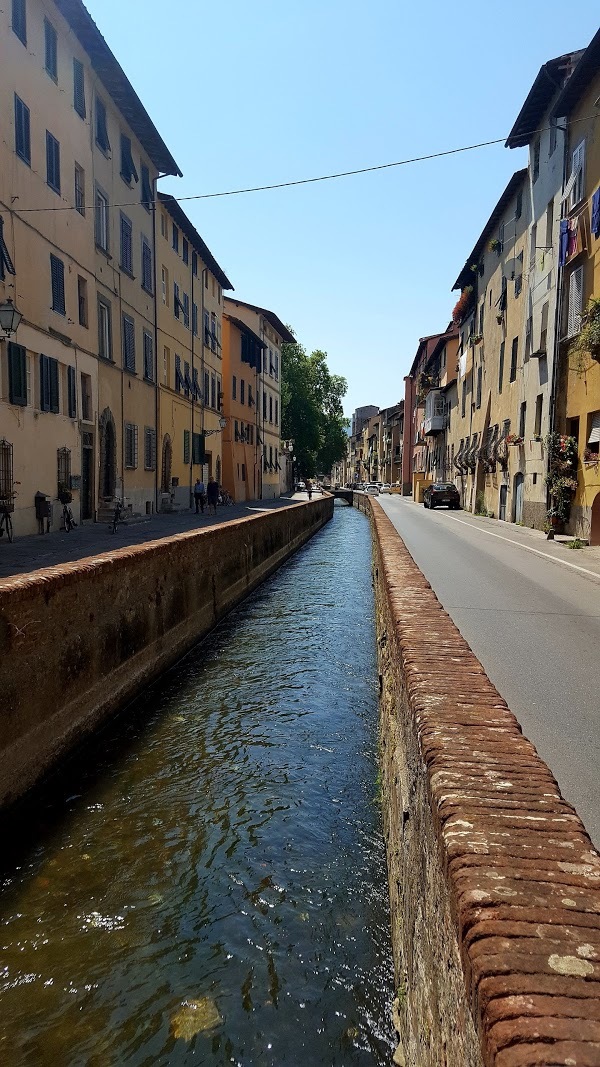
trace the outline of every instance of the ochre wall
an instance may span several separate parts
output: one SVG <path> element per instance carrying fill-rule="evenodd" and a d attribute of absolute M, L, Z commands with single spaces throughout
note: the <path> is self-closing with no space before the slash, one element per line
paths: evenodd
<path fill-rule="evenodd" d="M 597 1008 L 600 985 L 600 860 L 575 810 L 562 799 L 557 783 L 436 597 L 378 502 L 356 493 L 355 502 L 372 517 L 381 705 L 380 735 L 384 825 L 388 863 L 396 983 L 395 1020 L 404 1054 L 396 1059 L 413 1067 L 520 1067 L 527 1064 L 599 1064 L 600 1030 Z"/>
<path fill-rule="evenodd" d="M 0 581 L 0 805 L 23 794 L 67 751 L 186 652 L 231 609 L 333 516 L 333 497 L 327 496 L 308 502 L 63 565 Z"/>

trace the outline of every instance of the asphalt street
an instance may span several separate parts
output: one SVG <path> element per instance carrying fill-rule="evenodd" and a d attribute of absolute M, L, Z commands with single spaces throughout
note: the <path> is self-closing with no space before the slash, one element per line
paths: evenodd
<path fill-rule="evenodd" d="M 489 676 L 556 777 L 565 798 L 575 806 L 595 844 L 600 847 L 600 575 L 586 572 L 586 563 L 578 558 L 581 554 L 531 539 L 531 533 L 490 519 L 484 523 L 465 513 L 442 510 L 430 511 L 404 498 L 384 496 L 377 498 L 438 597 L 481 662 Z"/>

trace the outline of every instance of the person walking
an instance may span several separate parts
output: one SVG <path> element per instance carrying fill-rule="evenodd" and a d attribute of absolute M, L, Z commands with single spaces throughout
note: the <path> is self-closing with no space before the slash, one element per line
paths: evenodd
<path fill-rule="evenodd" d="M 306 489 L 308 496 L 309 502 L 312 498 L 312 492 L 313 490 L 312 483 L 309 478 L 308 480 L 307 478 L 306 485 Z"/>
<path fill-rule="evenodd" d="M 217 511 L 217 507 L 219 495 L 219 486 L 212 476 L 209 480 L 207 488 L 207 502 L 210 513 L 211 506 L 216 517 Z"/>
<path fill-rule="evenodd" d="M 194 486 L 195 512 L 197 515 L 200 509 L 202 514 L 204 513 L 205 499 L 205 486 L 203 480 L 199 477 L 198 477 Z"/>

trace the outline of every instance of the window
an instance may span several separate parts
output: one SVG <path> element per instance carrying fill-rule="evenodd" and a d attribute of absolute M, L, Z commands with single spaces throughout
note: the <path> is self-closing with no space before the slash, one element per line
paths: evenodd
<path fill-rule="evenodd" d="M 189 245 L 187 240 L 183 237 L 182 244 L 182 256 L 184 264 L 189 264 Z"/>
<path fill-rule="evenodd" d="M 121 156 L 121 166 L 120 170 L 121 176 L 127 185 L 131 186 L 132 181 L 138 184 L 139 178 L 138 173 L 133 160 L 131 139 L 122 133 L 120 138 Z"/>
<path fill-rule="evenodd" d="M 120 263 L 121 269 L 133 277 L 133 259 L 132 236 L 132 223 L 121 211 L 120 218 Z"/>
<path fill-rule="evenodd" d="M 150 178 L 150 174 L 148 166 L 142 163 L 141 166 L 141 202 L 148 212 L 150 212 L 153 198 L 152 184 Z M 163 222 L 163 218 L 161 214 L 161 227 Z"/>
<path fill-rule="evenodd" d="M 170 289 L 169 284 L 169 273 L 166 267 L 162 266 L 161 271 L 162 302 L 168 307 L 169 305 L 169 293 Z"/>
<path fill-rule="evenodd" d="M 57 449 L 57 497 L 70 489 L 71 473 L 71 450 L 65 447 Z"/>
<path fill-rule="evenodd" d="M 135 351 L 135 325 L 134 320 L 129 316 L 123 313 L 122 320 L 122 335 L 123 365 L 125 369 L 130 372 L 135 373 L 136 368 Z"/>
<path fill-rule="evenodd" d="M 187 466 L 190 462 L 190 431 L 187 429 L 183 431 L 183 461 Z"/>
<path fill-rule="evenodd" d="M 194 277 L 197 277 L 198 273 L 198 258 L 197 253 L 193 251 L 192 254 L 192 272 Z"/>
<path fill-rule="evenodd" d="M 82 420 L 88 422 L 92 422 L 92 383 L 91 376 L 81 372 L 81 398 Z"/>
<path fill-rule="evenodd" d="M 523 202 L 523 191 L 519 190 L 516 201 L 516 206 L 515 213 L 516 219 L 520 219 L 522 214 Z"/>
<path fill-rule="evenodd" d="M 541 316 L 540 348 L 540 351 L 545 353 L 547 350 L 547 333 L 548 327 L 549 303 L 545 302 L 542 307 Z"/>
<path fill-rule="evenodd" d="M 515 337 L 512 342 L 511 357 L 510 372 L 509 381 L 512 382 L 516 380 L 518 351 L 518 337 Z"/>
<path fill-rule="evenodd" d="M 97 246 L 108 254 L 109 248 L 109 203 L 107 197 L 97 186 L 95 196 L 95 241 Z"/>
<path fill-rule="evenodd" d="M 98 322 L 99 344 L 99 356 L 107 360 L 112 360 L 112 341 L 111 318 L 111 306 L 109 302 L 100 296 L 98 298 Z"/>
<path fill-rule="evenodd" d="M 269 422 L 272 423 L 273 421 L 273 399 L 272 395 L 269 395 Z"/>
<path fill-rule="evenodd" d="M 543 405 L 543 394 L 539 393 L 536 398 L 535 420 L 534 425 L 534 435 L 537 437 L 541 436 Z"/>
<path fill-rule="evenodd" d="M 582 199 L 584 194 L 585 166 L 585 139 L 575 148 L 572 157 L 571 180 L 573 180 L 569 203 L 570 208 L 574 207 Z"/>
<path fill-rule="evenodd" d="M 45 58 L 45 67 L 46 71 L 53 80 L 57 82 L 58 76 L 57 53 L 57 34 L 55 29 L 51 22 L 44 17 Z"/>
<path fill-rule="evenodd" d="M 204 371 L 203 376 L 203 398 L 205 405 L 209 404 L 210 378 L 208 371 Z"/>
<path fill-rule="evenodd" d="M 100 97 L 96 97 L 95 104 L 95 136 L 96 144 L 104 154 L 109 154 L 111 146 L 108 134 L 106 108 L 104 103 Z"/>
<path fill-rule="evenodd" d="M 245 404 L 245 380 L 240 378 L 240 402 L 242 405 Z"/>
<path fill-rule="evenodd" d="M 175 390 L 180 393 L 184 387 L 184 381 L 183 376 L 181 372 L 181 357 L 177 354 L 175 354 Z"/>
<path fill-rule="evenodd" d="M 136 469 L 138 465 L 138 429 L 137 425 L 129 423 L 125 423 L 124 428 L 124 446 L 125 456 L 124 460 L 126 469 Z"/>
<path fill-rule="evenodd" d="M 189 397 L 192 392 L 193 388 L 192 383 L 190 376 L 190 365 L 189 361 L 184 361 L 184 373 L 183 375 L 184 389 L 186 397 Z"/>
<path fill-rule="evenodd" d="M 59 366 L 57 360 L 42 354 L 39 356 L 40 362 L 40 410 L 55 413 L 59 413 Z"/>
<path fill-rule="evenodd" d="M 207 290 L 209 286 L 208 277 L 208 270 L 206 270 L 205 275 L 205 287 Z"/>
<path fill-rule="evenodd" d="M 533 147 L 533 182 L 535 183 L 539 177 L 540 165 L 540 157 L 541 145 L 540 138 L 537 138 Z"/>
<path fill-rule="evenodd" d="M 530 270 L 534 270 L 536 265 L 537 236 L 537 223 L 533 223 L 530 232 Z"/>
<path fill-rule="evenodd" d="M 141 260 L 142 272 L 142 288 L 151 295 L 153 291 L 152 248 L 150 243 L 146 237 L 142 234 Z"/>
<path fill-rule="evenodd" d="M 164 346 L 163 353 L 163 381 L 165 385 L 170 386 L 170 349 L 166 346 Z"/>
<path fill-rule="evenodd" d="M 8 342 L 8 372 L 9 400 L 12 405 L 27 406 L 27 359 L 25 347 L 14 343 Z"/>
<path fill-rule="evenodd" d="M 266 420 L 267 416 L 267 395 L 266 390 L 263 390 L 262 402 L 262 408 L 263 420 Z"/>
<path fill-rule="evenodd" d="M 549 155 L 551 156 L 556 149 L 557 143 L 557 131 L 556 120 L 551 119 L 550 133 L 549 144 Z"/>
<path fill-rule="evenodd" d="M 14 32 L 24 45 L 27 45 L 26 9 L 26 0 L 12 0 L 12 28 Z"/>
<path fill-rule="evenodd" d="M 180 319 L 180 314 L 183 309 L 183 305 L 180 298 L 180 292 L 178 283 L 174 282 L 174 314 L 177 319 Z"/>
<path fill-rule="evenodd" d="M 84 67 L 80 60 L 73 58 L 73 105 L 76 112 L 82 119 L 86 119 L 85 81 L 84 78 Z"/>
<path fill-rule="evenodd" d="M 481 407 L 482 392 L 482 367 L 480 364 L 477 369 L 476 392 L 476 407 L 479 408 Z"/>
<path fill-rule="evenodd" d="M 192 464 L 199 465 L 203 464 L 205 460 L 204 447 L 204 438 L 202 434 L 194 432 L 192 435 Z"/>
<path fill-rule="evenodd" d="M 550 200 L 547 206 L 546 213 L 546 233 L 545 240 L 546 250 L 552 249 L 553 241 L 554 211 L 554 200 Z"/>
<path fill-rule="evenodd" d="M 464 418 L 466 411 L 466 393 L 467 387 L 466 378 L 464 378 L 462 384 L 461 407 L 461 417 Z"/>
<path fill-rule="evenodd" d="M 76 376 L 75 367 L 71 366 L 67 366 L 67 413 L 69 418 L 74 419 L 77 417 Z"/>
<path fill-rule="evenodd" d="M 182 302 L 183 316 L 184 326 L 189 329 L 190 323 L 190 302 L 189 295 L 185 291 L 182 295 Z"/>
<path fill-rule="evenodd" d="M 144 466 L 145 470 L 152 471 L 156 469 L 156 432 L 154 428 L 148 427 L 144 427 Z"/>
<path fill-rule="evenodd" d="M 213 373 L 211 376 L 211 393 L 210 406 L 215 410 L 217 405 L 216 388 L 216 378 Z"/>
<path fill-rule="evenodd" d="M 143 350 L 144 378 L 148 381 L 154 381 L 154 340 L 152 334 L 144 329 L 143 334 Z"/>
<path fill-rule="evenodd" d="M 588 428 L 587 451 L 590 456 L 598 457 L 600 453 L 600 410 L 592 413 L 588 416 Z"/>
<path fill-rule="evenodd" d="M 277 381 L 279 378 L 279 355 L 276 351 L 274 354 L 275 377 Z M 445 349 L 444 351 L 444 360 L 445 358 Z"/>
<path fill-rule="evenodd" d="M 567 329 L 567 337 L 572 337 L 578 333 L 581 327 L 581 317 L 583 302 L 583 267 L 579 267 L 571 272 L 569 279 L 568 306 Z"/>
<path fill-rule="evenodd" d="M 30 120 L 30 113 L 29 109 L 21 99 L 15 94 L 14 98 L 15 120 L 15 152 L 27 165 L 31 166 Z"/>
<path fill-rule="evenodd" d="M 76 162 L 74 166 L 74 198 L 76 210 L 83 216 L 85 216 L 85 173 L 82 167 Z"/>
<path fill-rule="evenodd" d="M 161 233 L 162 237 L 167 238 L 167 233 L 168 225 L 165 213 L 161 211 L 160 213 L 160 217 Z"/>
<path fill-rule="evenodd" d="M 532 341 L 533 329 L 533 318 L 530 314 L 526 321 L 525 338 L 525 359 L 528 360 L 531 354 L 533 345 Z"/>
<path fill-rule="evenodd" d="M 238 441 L 240 436 L 239 433 L 239 428 L 238 419 L 234 420 L 234 441 Z"/>
<path fill-rule="evenodd" d="M 78 314 L 79 324 L 87 328 L 88 326 L 88 301 L 87 280 L 81 276 L 78 276 L 77 282 L 78 294 Z"/>
<path fill-rule="evenodd" d="M 237 379 L 235 375 L 233 375 L 232 380 L 232 397 L 234 400 L 237 399 Z"/>
<path fill-rule="evenodd" d="M 526 411 L 527 405 L 525 401 L 520 404 L 519 429 L 519 436 L 523 438 L 525 437 L 526 425 Z"/>
<path fill-rule="evenodd" d="M 213 352 L 216 352 L 217 348 L 217 338 L 216 321 L 216 317 L 215 313 L 211 313 L 211 325 L 210 329 L 211 335 L 211 347 Z"/>
<path fill-rule="evenodd" d="M 66 312 L 65 303 L 64 266 L 63 261 L 52 254 L 50 256 L 51 278 L 52 302 L 52 310 L 64 316 Z"/>
<path fill-rule="evenodd" d="M 15 271 L 4 237 L 3 230 L 4 221 L 0 215 L 0 280 L 4 280 L 6 272 L 15 276 Z"/>
<path fill-rule="evenodd" d="M 198 314 L 198 305 L 195 303 L 193 303 L 192 308 L 192 328 L 194 336 L 198 336 L 198 323 L 199 319 Z"/>
<path fill-rule="evenodd" d="M 46 150 L 47 172 L 47 184 L 51 188 L 59 195 L 61 190 L 60 179 L 60 144 L 49 131 L 46 131 Z"/>
<path fill-rule="evenodd" d="M 479 311 L 479 317 L 478 334 L 483 335 L 484 324 L 485 302 L 485 297 L 480 306 Z"/>
<path fill-rule="evenodd" d="M 277 398 L 275 400 L 275 424 L 278 425 L 279 421 L 279 402 Z"/>
<path fill-rule="evenodd" d="M 176 225 L 173 223 L 172 230 L 172 247 L 178 254 L 179 250 L 179 231 Z"/>

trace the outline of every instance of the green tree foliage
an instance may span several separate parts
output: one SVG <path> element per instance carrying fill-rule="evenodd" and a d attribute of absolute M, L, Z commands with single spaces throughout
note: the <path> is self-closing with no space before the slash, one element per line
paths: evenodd
<path fill-rule="evenodd" d="M 297 458 L 299 472 L 305 477 L 312 477 L 319 472 L 327 473 L 345 454 L 347 438 L 345 431 L 348 421 L 344 418 L 342 401 L 347 389 L 347 382 L 343 376 L 331 374 L 327 366 L 327 353 L 317 350 L 308 355 L 302 344 L 282 344 L 282 371 L 281 404 L 282 438 L 294 440 L 294 452 Z"/>

